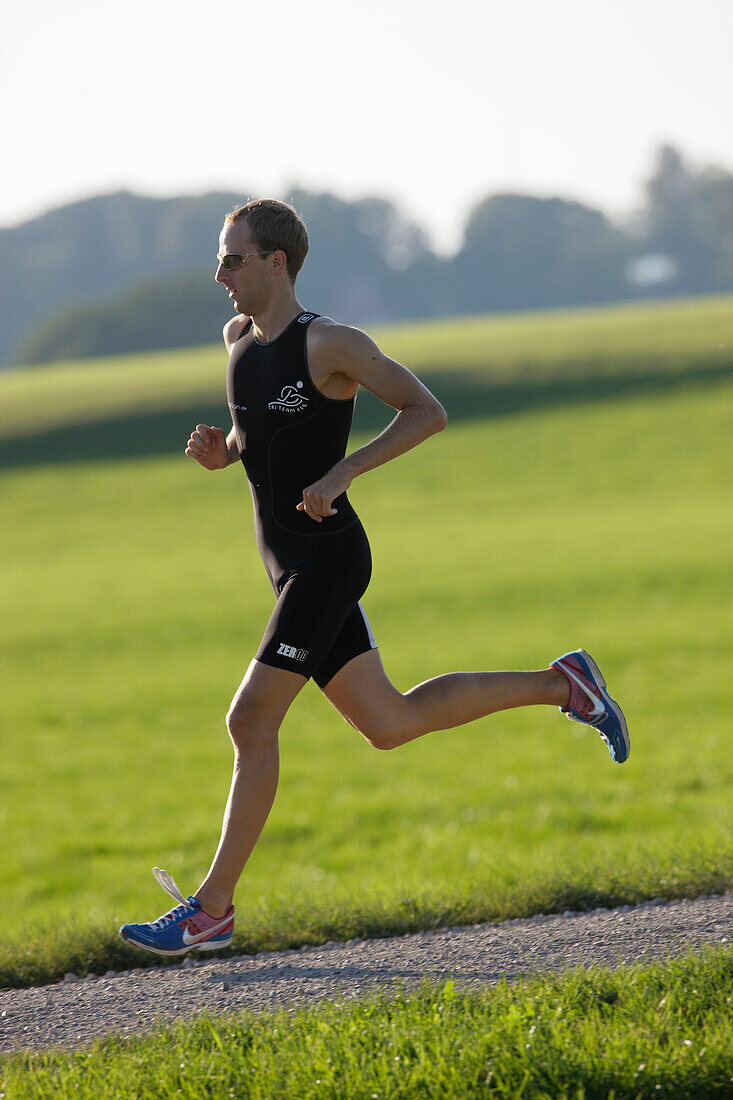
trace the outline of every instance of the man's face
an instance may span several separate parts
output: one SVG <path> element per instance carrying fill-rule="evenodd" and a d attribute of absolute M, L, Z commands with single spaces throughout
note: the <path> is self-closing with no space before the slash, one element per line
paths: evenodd
<path fill-rule="evenodd" d="M 253 316 L 265 307 L 270 297 L 267 262 L 271 259 L 271 255 L 261 256 L 259 246 L 253 241 L 246 220 L 235 224 L 225 223 L 219 238 L 219 255 L 232 254 L 249 255 L 242 266 L 227 271 L 219 262 L 214 279 L 226 288 L 236 311 L 249 316 Z"/>

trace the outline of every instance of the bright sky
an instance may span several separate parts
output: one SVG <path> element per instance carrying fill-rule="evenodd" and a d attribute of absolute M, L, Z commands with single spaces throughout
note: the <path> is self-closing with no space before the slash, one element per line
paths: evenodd
<path fill-rule="evenodd" d="M 659 143 L 673 143 L 696 164 L 717 163 L 733 172 L 733 3 L 729 0 L 619 0 L 601 5 L 590 0 L 377 0 L 359 6 L 344 0 L 280 0 L 226 5 L 215 0 L 17 0 L 0 18 L 0 101 L 3 105 L 4 172 L 0 176 L 0 225 L 9 225 L 75 198 L 122 187 L 162 196 L 219 187 L 241 191 L 243 199 L 265 194 L 285 196 L 296 185 L 351 197 L 374 194 L 393 199 L 445 249 L 457 244 L 462 222 L 473 202 L 502 189 L 569 196 L 602 207 L 609 214 L 628 213 L 638 203 Z"/>

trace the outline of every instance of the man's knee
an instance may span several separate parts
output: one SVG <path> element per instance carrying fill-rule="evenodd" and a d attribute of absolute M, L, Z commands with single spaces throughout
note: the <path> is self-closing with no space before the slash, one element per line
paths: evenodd
<path fill-rule="evenodd" d="M 277 735 L 279 725 L 272 713 L 267 701 L 253 693 L 245 692 L 235 697 L 226 716 L 226 727 L 235 748 L 240 749 Z"/>
<path fill-rule="evenodd" d="M 404 695 L 392 688 L 390 694 L 384 693 L 378 701 L 369 699 L 363 696 L 339 700 L 331 700 L 343 716 L 365 739 L 374 748 L 383 751 L 390 750 L 398 747 L 415 736 L 413 729 L 414 715 Z"/>
<path fill-rule="evenodd" d="M 400 728 L 400 724 L 396 716 L 371 714 L 363 716 L 356 724 L 359 731 L 369 744 L 376 749 L 383 751 L 394 749 L 404 742 L 403 732 Z"/>
<path fill-rule="evenodd" d="M 284 717 L 292 702 L 306 682 L 306 677 L 261 664 L 255 659 L 251 663 L 243 680 L 232 701 L 226 720 L 227 728 L 236 749 L 252 744 L 260 744 L 276 737 Z"/>

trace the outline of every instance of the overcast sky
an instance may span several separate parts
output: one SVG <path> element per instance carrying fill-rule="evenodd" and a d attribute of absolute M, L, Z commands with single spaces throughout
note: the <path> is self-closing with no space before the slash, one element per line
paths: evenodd
<path fill-rule="evenodd" d="M 377 0 L 368 5 L 322 0 L 230 4 L 184 0 L 22 0 L 0 18 L 0 91 L 5 169 L 0 176 L 0 225 L 8 225 L 75 198 L 123 187 L 161 196 L 224 187 L 248 196 L 286 194 L 294 186 L 333 191 L 349 198 L 371 194 L 392 198 L 446 250 L 456 244 L 465 214 L 478 198 L 501 189 L 575 197 L 618 216 L 638 205 L 659 143 L 674 143 L 696 164 L 717 163 L 733 171 L 733 0 L 618 0 L 603 5 L 587 0 L 449 0 Z"/>

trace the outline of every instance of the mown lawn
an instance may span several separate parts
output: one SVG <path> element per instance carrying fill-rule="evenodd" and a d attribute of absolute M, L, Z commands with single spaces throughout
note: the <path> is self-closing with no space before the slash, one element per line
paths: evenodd
<path fill-rule="evenodd" d="M 623 768 L 612 764 L 600 740 L 546 708 L 495 715 L 454 732 L 438 733 L 389 754 L 372 751 L 309 684 L 282 727 L 281 786 L 270 821 L 239 886 L 237 950 L 594 904 L 720 889 L 731 880 L 733 633 L 728 462 L 733 418 L 732 384 L 693 376 L 682 388 L 459 422 L 415 452 L 355 483 L 351 495 L 371 537 L 376 569 L 364 602 L 390 675 L 401 689 L 449 669 L 538 668 L 580 644 L 596 657 L 629 718 L 633 755 Z M 232 763 L 223 716 L 270 613 L 271 594 L 252 540 L 249 496 L 241 470 L 209 475 L 179 453 L 170 457 L 21 468 L 0 475 L 3 647 L 1 858 L 6 911 L 0 985 L 127 963 L 132 956 L 114 937 L 122 920 L 151 919 L 168 906 L 149 869 L 165 865 L 187 893 L 199 884 L 215 846 Z"/>

